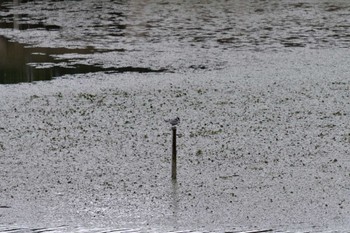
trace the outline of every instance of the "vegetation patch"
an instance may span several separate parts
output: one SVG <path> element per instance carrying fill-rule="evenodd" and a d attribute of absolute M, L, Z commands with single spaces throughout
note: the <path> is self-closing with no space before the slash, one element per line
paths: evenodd
<path fill-rule="evenodd" d="M 346 115 L 346 114 L 339 111 L 335 112 L 332 114 L 335 116 L 341 116 Z"/>
<path fill-rule="evenodd" d="M 87 93 L 79 93 L 79 98 L 82 98 L 88 100 L 92 102 L 95 101 L 97 96 L 93 94 Z"/>
<path fill-rule="evenodd" d="M 196 156 L 200 156 L 203 155 L 203 151 L 200 149 L 198 149 L 196 153 Z"/>
<path fill-rule="evenodd" d="M 223 130 L 221 129 L 215 130 L 211 130 L 201 129 L 201 130 L 196 132 L 192 132 L 190 133 L 190 137 L 205 136 L 210 136 L 219 134 L 223 132 Z"/>
<path fill-rule="evenodd" d="M 344 138 L 345 142 L 350 143 L 350 133 L 348 133 L 344 135 Z"/>

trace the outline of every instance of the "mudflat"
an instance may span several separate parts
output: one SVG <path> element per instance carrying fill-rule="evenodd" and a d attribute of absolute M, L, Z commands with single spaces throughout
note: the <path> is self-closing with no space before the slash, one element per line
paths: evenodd
<path fill-rule="evenodd" d="M 97 73 L 77 75 L 48 82 L 0 86 L 0 229 L 48 229 L 60 232 L 91 232 L 122 229 L 133 229 L 140 232 L 192 231 L 213 232 L 264 230 L 275 232 L 345 232 L 349 230 L 349 200 L 350 102 L 349 49 L 318 49 L 294 48 L 286 52 L 236 52 L 229 57 L 227 68 L 219 71 L 210 71 L 181 74 L 111 74 Z M 164 120 L 179 116 L 181 121 L 178 127 L 178 182 L 171 182 L 171 128 Z"/>

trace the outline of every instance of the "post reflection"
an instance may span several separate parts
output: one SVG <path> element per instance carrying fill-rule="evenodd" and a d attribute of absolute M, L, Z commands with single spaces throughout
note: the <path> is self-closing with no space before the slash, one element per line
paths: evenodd
<path fill-rule="evenodd" d="M 179 203 L 178 188 L 178 184 L 176 180 L 172 180 L 171 200 L 172 212 L 172 223 L 174 228 L 176 229 L 178 226 L 178 221 L 179 215 L 178 217 L 179 211 Z"/>

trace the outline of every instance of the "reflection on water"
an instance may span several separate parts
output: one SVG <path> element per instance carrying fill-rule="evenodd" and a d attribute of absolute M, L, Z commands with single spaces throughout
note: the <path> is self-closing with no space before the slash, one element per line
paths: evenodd
<path fill-rule="evenodd" d="M 172 180 L 172 184 L 171 197 L 172 198 L 171 203 L 172 210 L 173 216 L 173 225 L 175 229 L 179 227 L 178 223 L 179 205 L 179 200 L 180 202 L 178 191 L 178 184 L 176 180 Z"/>
<path fill-rule="evenodd" d="M 49 48 L 44 48 L 26 47 L 26 45 L 14 42 L 10 42 L 3 37 L 0 37 L 0 83 L 3 84 L 23 82 L 30 82 L 40 80 L 49 80 L 54 77 L 59 76 L 65 73 L 74 72 L 72 68 L 66 67 L 53 66 L 49 68 L 43 68 L 37 69 L 33 66 L 29 65 L 31 63 L 42 63 L 42 62 L 54 64 L 58 62 L 50 55 L 54 54 L 75 53 L 91 53 L 92 48 L 81 49 Z M 80 72 L 88 72 L 90 67 L 82 67 Z"/>
<path fill-rule="evenodd" d="M 27 45 L 9 41 L 5 38 L 0 36 L 0 84 L 11 84 L 15 83 L 51 80 L 52 78 L 70 74 L 97 72 L 116 72 L 120 73 L 127 72 L 136 72 L 140 73 L 155 72 L 165 72 L 168 70 L 162 69 L 157 70 L 153 69 L 140 67 L 117 67 L 103 68 L 102 66 L 90 64 L 80 64 L 74 60 L 53 58 L 55 55 L 70 54 L 89 54 L 97 51 L 92 47 L 88 47 L 83 49 L 51 48 L 31 47 Z"/>
<path fill-rule="evenodd" d="M 35 36 L 34 42 L 51 40 L 55 46 L 64 47 L 79 47 L 83 45 L 112 50 L 118 48 L 124 48 L 142 51 L 141 55 L 135 54 L 125 55 L 128 61 L 139 59 L 141 64 L 147 64 L 148 59 L 160 57 L 154 61 L 156 67 L 173 67 L 174 61 L 170 59 L 164 66 L 165 54 L 169 57 L 179 57 L 177 60 L 186 64 L 190 64 L 203 58 L 203 62 L 192 67 L 204 67 L 210 69 L 218 58 L 218 54 L 240 50 L 279 50 L 294 47 L 325 48 L 339 47 L 348 48 L 350 44 L 350 0 L 308 0 L 295 2 L 294 0 L 231 0 L 186 1 L 178 0 L 142 0 L 116 1 L 102 0 L 80 1 L 40 1 L 16 0 L 14 1 L 0 1 L 0 29 L 16 38 L 9 30 L 22 31 L 30 44 L 32 32 Z M 34 77 L 28 76 L 26 81 L 51 79 L 50 75 L 39 72 Z M 33 73 L 27 68 L 17 69 L 12 76 Z M 183 68 L 180 63 L 174 67 L 181 69 L 191 69 L 191 65 Z M 16 55 L 17 60 L 28 59 Z M 2 52 L 7 44 L 2 42 Z M 8 79 L 0 83 L 10 83 Z M 9 46 L 5 51 L 11 51 Z"/>
<path fill-rule="evenodd" d="M 0 28 L 14 29 L 19 30 L 39 29 L 45 29 L 43 30 L 51 31 L 60 30 L 61 27 L 56 25 L 46 25 L 42 22 L 34 23 L 29 23 L 21 22 L 14 19 L 19 18 L 23 18 L 27 16 L 23 15 L 17 16 L 15 15 L 10 15 L 2 18 L 4 19 L 8 18 L 13 19 L 12 23 L 10 20 L 10 22 L 6 21 L 0 22 Z"/>

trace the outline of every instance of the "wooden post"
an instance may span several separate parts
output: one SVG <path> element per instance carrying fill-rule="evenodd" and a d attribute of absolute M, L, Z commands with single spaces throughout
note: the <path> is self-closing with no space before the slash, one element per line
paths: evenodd
<path fill-rule="evenodd" d="M 172 177 L 171 175 L 172 179 L 172 180 L 176 180 L 177 179 L 176 175 L 177 177 L 177 163 L 176 146 L 176 126 L 173 126 L 172 129 Z"/>

